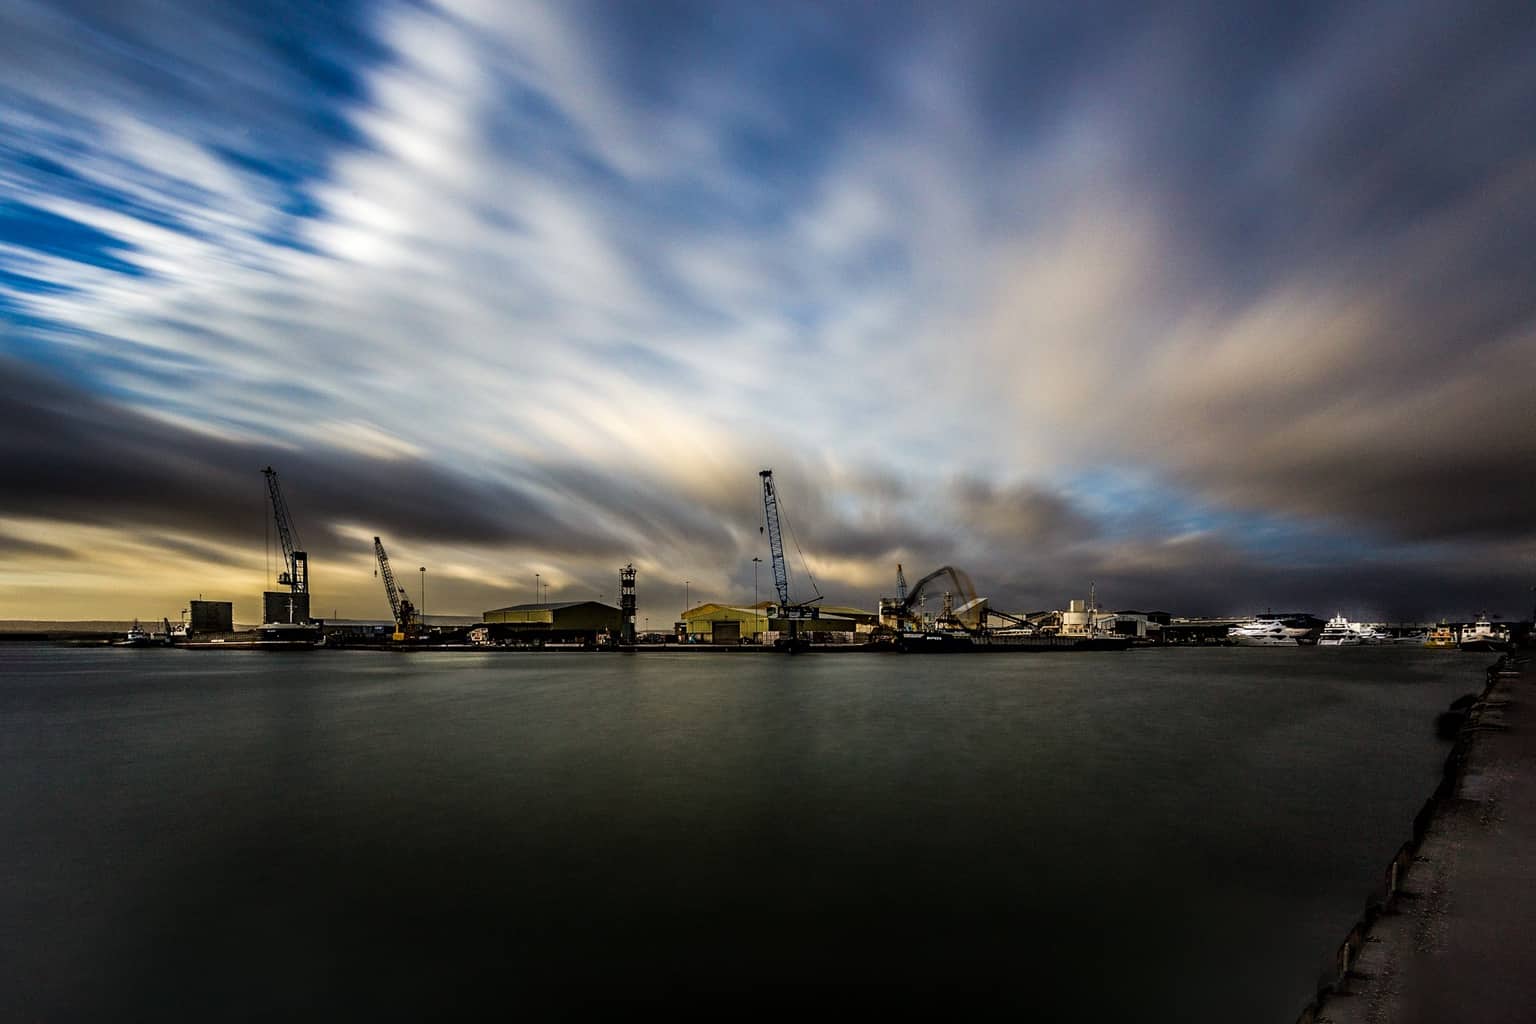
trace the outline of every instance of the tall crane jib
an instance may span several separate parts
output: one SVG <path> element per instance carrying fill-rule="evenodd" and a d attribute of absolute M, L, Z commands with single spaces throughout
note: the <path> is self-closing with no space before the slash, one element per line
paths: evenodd
<path fill-rule="evenodd" d="M 790 598 L 787 565 L 784 554 L 777 498 L 771 469 L 760 471 L 763 488 L 766 530 L 770 548 L 771 564 L 777 595 L 781 605 L 789 606 Z"/>
<path fill-rule="evenodd" d="M 779 600 L 776 614 L 770 611 L 770 617 L 788 620 L 790 637 L 782 644 L 792 652 L 798 648 L 798 622 L 818 618 L 818 610 L 810 603 L 796 603 L 791 600 L 788 570 L 783 544 L 780 509 L 771 468 L 759 472 L 762 481 L 765 513 L 765 532 L 769 541 L 772 568 L 776 592 Z M 820 594 L 812 600 L 821 600 Z"/>
<path fill-rule="evenodd" d="M 412 633 L 414 626 L 415 609 L 409 600 L 397 587 L 385 549 L 380 538 L 375 536 L 374 543 L 378 574 L 382 577 L 396 626 L 393 637 L 394 641 L 403 641 Z"/>
<path fill-rule="evenodd" d="M 311 623 L 308 560 L 281 489 L 276 471 L 269 465 L 262 471 L 265 478 L 267 494 L 270 500 L 272 519 L 275 523 L 282 554 L 282 565 L 276 581 L 285 590 L 267 591 L 263 593 L 263 624 L 298 624 Z"/>
<path fill-rule="evenodd" d="M 278 575 L 278 583 L 289 588 L 295 594 L 308 594 L 307 553 L 299 547 L 300 541 L 281 491 L 276 471 L 269 466 L 262 471 L 266 480 L 279 540 L 283 553 L 285 569 Z"/>

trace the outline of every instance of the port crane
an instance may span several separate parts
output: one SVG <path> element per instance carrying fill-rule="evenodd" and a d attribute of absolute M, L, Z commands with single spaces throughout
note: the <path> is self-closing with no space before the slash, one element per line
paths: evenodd
<path fill-rule="evenodd" d="M 373 541 L 377 564 L 376 574 L 382 577 L 396 626 L 392 639 L 396 641 L 403 641 L 413 632 L 416 624 L 416 611 L 414 606 L 396 584 L 385 549 L 380 538 L 376 536 Z"/>
<path fill-rule="evenodd" d="M 921 578 L 908 590 L 902 566 L 898 565 L 897 589 L 899 594 L 895 600 L 882 599 L 881 617 L 895 619 L 898 632 L 905 631 L 922 622 L 923 617 L 919 610 L 931 584 L 941 580 L 947 584 L 942 593 L 943 602 L 937 623 L 943 627 L 974 633 L 982 631 L 988 612 L 987 599 L 978 597 L 968 575 L 963 571 L 951 566 L 943 566 Z"/>
<path fill-rule="evenodd" d="M 814 603 L 823 599 L 812 577 L 811 582 L 817 596 L 808 602 L 796 603 L 791 600 L 788 568 L 783 545 L 779 503 L 771 468 L 759 472 L 762 481 L 765 513 L 765 531 L 769 540 L 772 570 L 779 603 L 777 609 L 769 608 L 769 617 L 788 620 L 791 634 L 786 642 L 780 642 L 792 652 L 798 648 L 798 622 L 817 619 L 819 613 Z"/>
<path fill-rule="evenodd" d="M 277 472 L 269 466 L 262 471 L 266 480 L 279 540 L 283 552 L 284 566 L 277 579 L 279 585 L 287 586 L 295 594 L 308 594 L 307 553 L 296 545 L 301 543 L 280 489 Z"/>

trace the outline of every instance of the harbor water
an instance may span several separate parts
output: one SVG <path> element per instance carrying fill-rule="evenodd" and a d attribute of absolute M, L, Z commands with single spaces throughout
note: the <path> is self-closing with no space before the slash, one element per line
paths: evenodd
<path fill-rule="evenodd" d="M 1411 647 L 1172 649 L 1062 655 L 735 657 L 709 654 L 204 652 L 16 646 L 0 654 L 0 1020 L 265 1019 L 299 1016 L 439 1016 L 488 1010 L 548 1017 L 652 1009 L 721 1019 L 749 1012 L 1008 1011 L 1050 1020 L 1293 1021 L 1438 778 L 1449 745 L 1435 736 L 1434 714 L 1480 685 L 1487 658 Z"/>

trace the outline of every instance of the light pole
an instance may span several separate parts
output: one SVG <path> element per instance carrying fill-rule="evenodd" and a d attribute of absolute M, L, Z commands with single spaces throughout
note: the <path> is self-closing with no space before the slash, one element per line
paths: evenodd
<path fill-rule="evenodd" d="M 691 639 L 691 631 L 687 623 L 687 613 L 691 607 L 689 585 L 691 581 L 685 580 L 685 608 L 684 612 L 685 632 L 685 640 Z"/>
<path fill-rule="evenodd" d="M 759 591 L 759 573 L 761 561 L 761 557 L 753 557 L 754 567 L 754 632 L 759 636 L 754 638 L 760 638 L 761 630 L 757 628 L 760 624 Z"/>
<path fill-rule="evenodd" d="M 425 577 L 426 567 L 422 566 L 419 570 L 421 575 L 420 597 L 421 601 L 421 618 L 423 629 L 426 625 Z"/>
<path fill-rule="evenodd" d="M 536 608 L 539 603 L 539 583 L 540 575 L 535 572 L 535 583 L 534 604 Z"/>

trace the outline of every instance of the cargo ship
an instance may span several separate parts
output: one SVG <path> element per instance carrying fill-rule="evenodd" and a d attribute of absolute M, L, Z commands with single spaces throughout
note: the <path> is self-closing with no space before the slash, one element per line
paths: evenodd
<path fill-rule="evenodd" d="M 325 646 L 326 640 L 322 624 L 315 622 L 299 623 L 267 623 L 249 631 L 212 634 L 198 634 L 181 638 L 174 638 L 172 646 L 190 650 L 312 650 Z"/>

